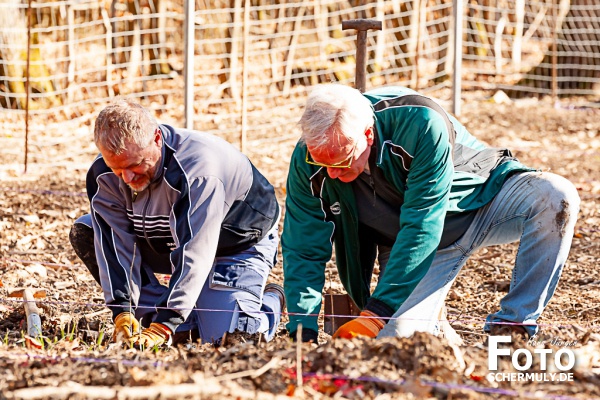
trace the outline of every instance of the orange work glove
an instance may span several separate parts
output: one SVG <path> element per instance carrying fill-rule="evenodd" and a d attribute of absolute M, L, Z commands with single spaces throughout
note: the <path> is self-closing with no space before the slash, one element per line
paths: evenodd
<path fill-rule="evenodd" d="M 364 336 L 372 338 L 376 337 L 385 324 L 379 317 L 378 315 L 368 310 L 365 310 L 360 313 L 360 317 L 352 320 L 339 327 L 332 337 L 337 338 L 351 339 L 360 336 Z"/>
<path fill-rule="evenodd" d="M 170 345 L 170 341 L 172 332 L 168 327 L 160 323 L 151 323 L 149 327 L 142 330 L 141 334 L 137 335 L 129 340 L 134 347 L 142 349 L 151 349 L 156 346 L 160 346 L 164 344 Z"/>
<path fill-rule="evenodd" d="M 120 340 L 125 340 L 127 341 L 139 333 L 139 324 L 137 320 L 134 315 L 130 312 L 123 312 L 116 316 L 114 321 L 115 325 L 115 329 L 113 339 L 116 342 Z"/>

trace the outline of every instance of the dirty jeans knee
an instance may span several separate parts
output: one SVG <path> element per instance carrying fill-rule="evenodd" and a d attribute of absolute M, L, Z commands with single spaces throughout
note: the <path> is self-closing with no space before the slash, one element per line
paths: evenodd
<path fill-rule="evenodd" d="M 568 232 L 574 229 L 574 227 L 580 207 L 580 198 L 576 188 L 571 182 L 564 178 L 553 174 L 545 174 L 554 184 L 553 197 L 553 208 L 556 212 L 554 221 L 558 230 L 563 237 L 567 236 Z M 572 234 L 568 239 L 570 244 Z"/>

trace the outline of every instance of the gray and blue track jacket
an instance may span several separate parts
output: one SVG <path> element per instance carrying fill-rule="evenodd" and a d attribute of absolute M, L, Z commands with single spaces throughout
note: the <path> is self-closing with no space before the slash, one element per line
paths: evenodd
<path fill-rule="evenodd" d="M 398 87 L 387 87 L 363 93 L 372 103 L 375 120 L 374 131 L 376 139 L 371 151 L 376 152 L 376 166 L 401 199 L 399 228 L 387 266 L 372 294 L 370 288 L 370 275 L 376 255 L 376 246 L 372 239 L 360 232 L 357 208 L 352 185 L 329 177 L 326 169 L 305 163 L 306 145 L 299 141 L 292 155 L 287 183 L 286 212 L 282 237 L 282 244 L 285 290 L 290 321 L 287 326 L 290 332 L 295 332 L 299 323 L 313 332 L 318 331 L 317 318 L 321 306 L 326 264 L 331 258 L 334 243 L 339 277 L 347 292 L 361 309 L 365 308 L 387 318 L 400 307 L 429 269 L 439 245 L 446 216 L 480 208 L 491 201 L 512 173 L 531 170 L 520 163 L 505 149 L 490 148 L 478 141 L 454 118 L 449 115 L 434 101 L 411 90 Z"/>
<path fill-rule="evenodd" d="M 105 299 L 115 316 L 137 305 L 141 287 L 141 263 L 149 260 L 141 260 L 139 245 L 141 240 L 157 253 L 170 253 L 170 265 L 164 268 L 172 273 L 168 290 L 156 305 L 158 313 L 155 321 L 165 324 L 173 330 L 186 319 L 194 307 L 212 267 L 215 257 L 230 255 L 249 248 L 261 240 L 277 221 L 279 210 L 273 187 L 250 162 L 248 158 L 224 140 L 206 133 L 172 128 L 166 125 L 159 125 L 163 138 L 162 156 L 153 181 L 145 191 L 136 193 L 107 167 L 101 155 L 94 161 L 87 175 L 87 192 L 90 200 L 95 242 L 95 249 Z"/>

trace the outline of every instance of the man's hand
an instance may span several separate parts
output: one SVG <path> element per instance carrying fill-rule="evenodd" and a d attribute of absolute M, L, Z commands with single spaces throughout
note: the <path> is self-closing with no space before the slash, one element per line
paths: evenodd
<path fill-rule="evenodd" d="M 385 324 L 376 314 L 368 310 L 365 310 L 360 313 L 360 317 L 352 320 L 339 327 L 332 337 L 337 338 L 351 339 L 360 336 L 364 336 L 372 338 L 376 337 Z"/>
<path fill-rule="evenodd" d="M 137 335 L 129 340 L 134 347 L 142 349 L 150 349 L 156 346 L 160 346 L 164 344 L 170 345 L 170 340 L 172 333 L 170 329 L 166 326 L 160 323 L 151 323 L 149 327 L 142 330 L 141 334 Z"/>
<path fill-rule="evenodd" d="M 135 335 L 139 334 L 139 324 L 137 320 L 134 315 L 130 312 L 123 312 L 116 316 L 114 321 L 115 325 L 115 329 L 114 333 L 113 338 L 115 342 L 122 340 L 128 341 Z"/>

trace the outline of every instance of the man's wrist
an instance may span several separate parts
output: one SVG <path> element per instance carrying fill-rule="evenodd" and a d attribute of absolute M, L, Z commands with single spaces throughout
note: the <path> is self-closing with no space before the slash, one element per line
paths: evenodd
<path fill-rule="evenodd" d="M 365 305 L 364 309 L 370 311 L 383 318 L 384 323 L 388 323 L 387 322 L 391 316 L 392 317 L 395 312 L 395 310 L 387 305 L 387 304 L 379 300 L 374 298 L 370 298 Z"/>
<path fill-rule="evenodd" d="M 162 324 L 169 328 L 172 332 L 176 332 L 178 326 L 185 322 L 184 318 L 179 313 L 174 310 L 166 309 L 161 309 L 158 313 L 154 321 L 155 322 Z"/>

